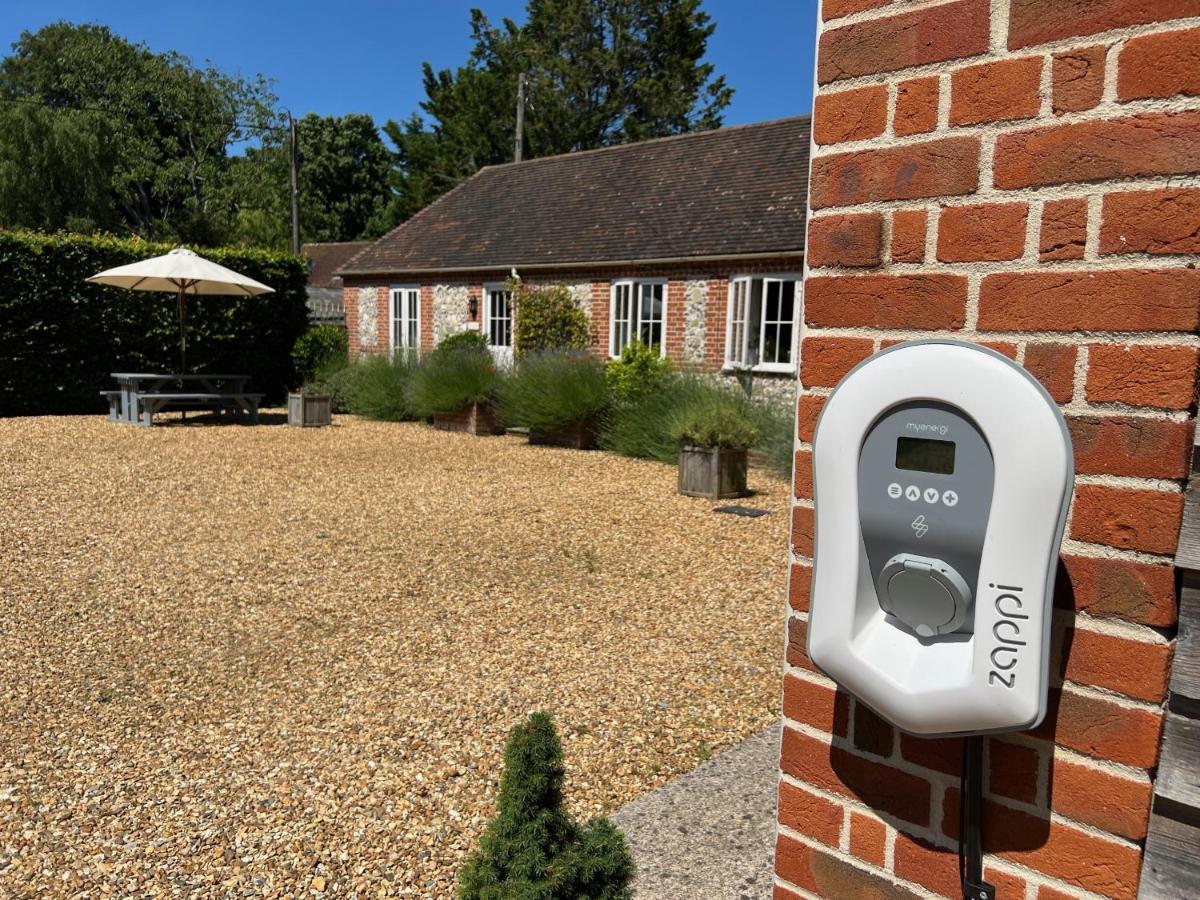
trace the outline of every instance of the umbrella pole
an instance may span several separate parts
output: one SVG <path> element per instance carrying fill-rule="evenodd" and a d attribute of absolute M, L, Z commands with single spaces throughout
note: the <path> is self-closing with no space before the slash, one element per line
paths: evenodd
<path fill-rule="evenodd" d="M 178 317 L 180 332 L 180 348 L 181 374 L 187 374 L 186 353 L 186 295 L 185 288 L 181 287 L 178 294 Z"/>

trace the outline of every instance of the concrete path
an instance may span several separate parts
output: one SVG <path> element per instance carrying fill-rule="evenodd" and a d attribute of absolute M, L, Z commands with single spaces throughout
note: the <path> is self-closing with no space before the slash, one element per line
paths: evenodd
<path fill-rule="evenodd" d="M 778 722 L 655 791 L 623 807 L 611 818 L 627 837 L 638 868 L 634 894 L 636 900 L 767 900 L 772 896 L 777 772 L 781 729 Z"/>

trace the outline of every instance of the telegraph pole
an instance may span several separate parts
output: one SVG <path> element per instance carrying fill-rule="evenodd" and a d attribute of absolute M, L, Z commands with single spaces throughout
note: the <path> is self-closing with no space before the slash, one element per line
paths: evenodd
<path fill-rule="evenodd" d="M 298 255 L 300 251 L 299 211 L 298 166 L 298 144 L 296 123 L 289 110 L 288 115 L 290 153 L 291 221 L 291 248 L 293 255 Z"/>
<path fill-rule="evenodd" d="M 527 75 L 522 71 L 518 76 L 517 99 L 514 157 L 515 163 L 523 160 L 523 141 L 526 95 Z"/>

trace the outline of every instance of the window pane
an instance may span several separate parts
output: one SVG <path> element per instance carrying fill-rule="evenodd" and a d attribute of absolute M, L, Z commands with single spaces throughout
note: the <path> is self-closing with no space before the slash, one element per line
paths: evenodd
<path fill-rule="evenodd" d="M 759 347 L 761 326 L 763 321 L 763 297 L 763 283 L 761 279 L 751 279 L 750 284 L 750 293 L 747 311 L 747 349 L 745 362 L 749 365 L 757 364 L 760 359 Z"/>
<path fill-rule="evenodd" d="M 795 299 L 796 283 L 793 281 L 786 281 L 782 283 L 782 300 L 779 319 L 789 323 L 793 322 L 795 317 Z"/>
<path fill-rule="evenodd" d="M 779 305 L 781 282 L 772 280 L 764 283 L 766 297 L 765 320 L 769 322 L 778 321 L 779 317 Z"/>
<path fill-rule="evenodd" d="M 792 335 L 793 327 L 790 322 L 785 322 L 780 324 L 778 332 L 778 355 L 776 361 L 780 363 L 791 364 L 792 348 Z"/>

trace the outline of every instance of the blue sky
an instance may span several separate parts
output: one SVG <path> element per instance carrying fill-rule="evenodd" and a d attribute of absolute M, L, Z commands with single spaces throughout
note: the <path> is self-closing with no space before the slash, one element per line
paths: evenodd
<path fill-rule="evenodd" d="M 5 0 L 0 6 L 0 49 L 6 54 L 20 33 L 60 19 L 103 23 L 129 39 L 144 42 L 155 51 L 174 49 L 200 62 L 210 60 L 221 69 L 251 75 L 260 72 L 274 79 L 280 100 L 298 116 L 310 111 L 326 114 L 369 112 L 380 125 L 389 118 L 407 118 L 423 96 L 420 66 L 427 59 L 438 69 L 463 63 L 469 48 L 469 8 L 477 5 L 493 20 L 522 17 L 525 0 L 290 0 L 156 0 Z M 704 7 L 718 24 L 709 46 L 709 57 L 736 90 L 725 123 L 740 124 L 810 111 L 816 0 L 705 0 Z"/>

